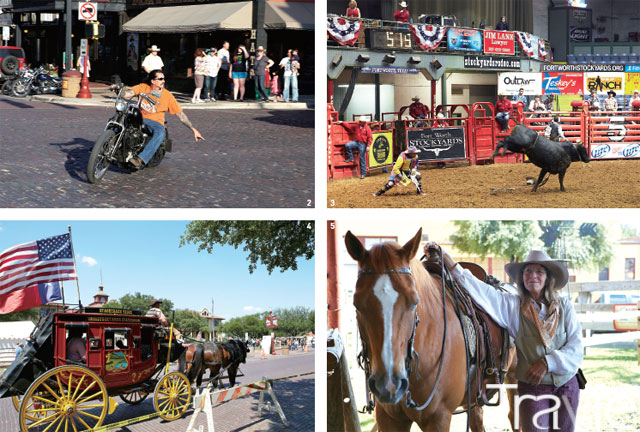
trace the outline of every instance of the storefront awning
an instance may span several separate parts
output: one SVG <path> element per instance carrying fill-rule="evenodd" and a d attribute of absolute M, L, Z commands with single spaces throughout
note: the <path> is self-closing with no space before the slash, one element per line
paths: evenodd
<path fill-rule="evenodd" d="M 201 5 L 158 7 L 149 8 L 122 26 L 126 32 L 149 33 L 189 33 L 219 30 L 246 30 L 251 28 L 252 6 L 252 1 L 229 3 L 220 3 Z"/>
<path fill-rule="evenodd" d="M 265 29 L 272 30 L 278 29 L 301 30 L 314 30 L 314 3 L 302 2 L 268 1 L 265 10 Z"/>

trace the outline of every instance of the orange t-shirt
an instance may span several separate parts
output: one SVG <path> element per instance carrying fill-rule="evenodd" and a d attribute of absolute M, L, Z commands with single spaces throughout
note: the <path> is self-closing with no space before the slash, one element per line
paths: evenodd
<path fill-rule="evenodd" d="M 150 86 L 144 83 L 131 87 L 137 96 L 138 95 L 143 92 L 151 99 L 157 102 L 153 106 L 143 99 L 140 105 L 143 118 L 155 121 L 161 124 L 164 124 L 165 116 L 166 111 L 174 115 L 182 112 L 182 109 L 172 94 L 167 90 L 163 88 L 159 99 L 150 94 L 152 90 Z"/>

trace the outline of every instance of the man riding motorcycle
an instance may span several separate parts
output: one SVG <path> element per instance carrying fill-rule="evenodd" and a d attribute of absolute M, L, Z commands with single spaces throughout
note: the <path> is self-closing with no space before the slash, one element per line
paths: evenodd
<path fill-rule="evenodd" d="M 127 98 L 144 93 L 149 95 L 155 99 L 156 103 L 153 105 L 143 100 L 140 106 L 144 123 L 153 132 L 153 136 L 142 152 L 136 157 L 131 158 L 130 161 L 135 167 L 139 168 L 148 163 L 151 159 L 165 138 L 165 128 L 164 124 L 166 111 L 177 116 L 180 121 L 186 126 L 193 131 L 195 141 L 204 140 L 203 136 L 199 132 L 192 124 L 176 100 L 172 93 L 164 88 L 165 82 L 165 76 L 161 69 L 151 70 L 146 80 L 142 83 L 124 91 L 124 97 Z M 160 97 L 153 97 L 156 93 L 160 93 Z"/>

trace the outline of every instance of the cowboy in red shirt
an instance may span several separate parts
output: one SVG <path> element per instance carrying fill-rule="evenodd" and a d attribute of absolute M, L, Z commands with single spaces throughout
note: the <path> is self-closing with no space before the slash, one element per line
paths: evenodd
<path fill-rule="evenodd" d="M 496 119 L 501 126 L 501 132 L 507 130 L 511 111 L 512 111 L 512 106 L 511 101 L 508 100 L 502 92 L 499 96 L 499 99 L 496 104 L 496 110 L 497 112 Z"/>
<path fill-rule="evenodd" d="M 357 149 L 359 154 L 359 158 L 361 179 L 364 179 L 366 174 L 366 152 L 372 141 L 372 132 L 370 128 L 366 123 L 367 121 L 366 117 L 360 116 L 356 124 L 345 124 L 341 121 L 335 123 L 343 126 L 347 130 L 349 137 L 352 141 L 346 144 L 345 149 L 346 147 L 347 158 L 344 163 L 354 162 L 353 149 Z"/>
<path fill-rule="evenodd" d="M 407 8 L 407 4 L 405 1 L 401 1 L 399 5 L 400 5 L 400 9 L 395 12 L 394 15 L 394 20 L 400 22 L 409 22 L 410 17 L 410 13 L 409 12 L 406 8 Z"/>
<path fill-rule="evenodd" d="M 426 106 L 420 102 L 420 98 L 417 95 L 412 98 L 413 103 L 409 107 L 409 114 L 415 119 L 425 119 L 428 115 L 428 111 Z"/>

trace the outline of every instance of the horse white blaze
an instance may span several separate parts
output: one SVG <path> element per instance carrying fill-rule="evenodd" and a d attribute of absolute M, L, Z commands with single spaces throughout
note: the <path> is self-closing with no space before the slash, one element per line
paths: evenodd
<path fill-rule="evenodd" d="M 393 351 L 392 347 L 393 329 L 393 315 L 395 303 L 398 297 L 398 293 L 393 288 L 389 275 L 382 275 L 376 282 L 374 286 L 373 291 L 376 297 L 380 302 L 382 307 L 383 337 L 382 351 L 381 354 L 382 361 L 389 376 L 393 373 Z M 396 389 L 388 389 L 393 393 Z M 386 381 L 390 384 L 391 380 Z"/>

